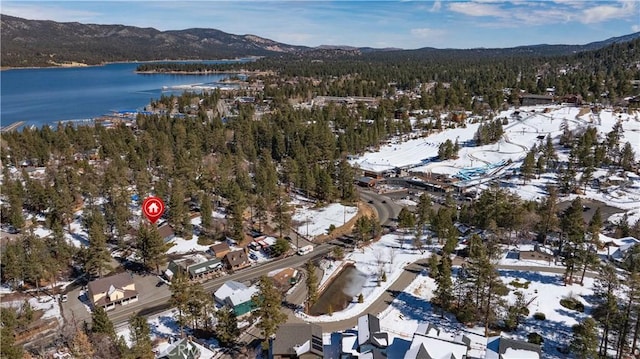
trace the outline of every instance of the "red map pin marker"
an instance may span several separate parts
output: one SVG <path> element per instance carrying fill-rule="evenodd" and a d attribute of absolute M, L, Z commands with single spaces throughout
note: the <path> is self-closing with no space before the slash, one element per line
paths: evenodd
<path fill-rule="evenodd" d="M 142 206 L 142 210 L 144 214 L 149 220 L 153 225 L 161 217 L 165 210 L 165 205 L 163 201 L 157 197 L 151 196 L 146 198 L 143 202 Z"/>

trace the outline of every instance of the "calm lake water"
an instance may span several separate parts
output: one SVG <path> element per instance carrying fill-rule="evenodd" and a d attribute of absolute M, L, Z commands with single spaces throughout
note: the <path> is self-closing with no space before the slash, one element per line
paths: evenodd
<path fill-rule="evenodd" d="M 0 125 L 5 126 L 18 121 L 25 121 L 25 125 L 34 125 L 39 127 L 45 124 L 53 124 L 62 120 L 88 119 L 107 114 L 113 111 L 130 110 L 142 110 L 151 100 L 161 97 L 163 87 L 192 84 L 214 84 L 230 75 L 225 74 L 195 75 L 155 74 L 138 74 L 134 72 L 139 63 L 117 63 L 103 66 L 74 68 L 19 69 L 0 71 Z M 205 61 L 211 63 L 223 61 Z"/>

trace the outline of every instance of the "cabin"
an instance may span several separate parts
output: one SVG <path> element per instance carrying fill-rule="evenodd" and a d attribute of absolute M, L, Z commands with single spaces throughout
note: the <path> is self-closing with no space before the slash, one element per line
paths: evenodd
<path fill-rule="evenodd" d="M 195 253 L 170 262 L 166 271 L 165 270 L 165 275 L 170 281 L 176 273 L 181 272 L 187 275 L 189 279 L 200 279 L 209 276 L 218 272 L 223 268 L 223 264 L 219 258 L 208 258 L 204 255 L 199 253 Z"/>
<path fill-rule="evenodd" d="M 223 262 L 229 270 L 236 270 L 244 268 L 250 265 L 250 262 L 245 251 L 243 250 L 235 250 L 237 251 L 228 252 L 223 258 Z"/>
<path fill-rule="evenodd" d="M 311 323 L 288 323 L 280 326 L 276 333 L 270 348 L 269 358 L 275 359 L 296 358 L 314 359 L 315 358 L 319 359 L 324 358 L 324 353 L 322 329 L 319 325 Z"/>
<path fill-rule="evenodd" d="M 118 304 L 125 305 L 138 301 L 138 294 L 131 274 L 124 272 L 122 273 L 102 278 L 89 282 L 88 287 L 88 295 L 94 308 L 101 307 L 106 310 L 114 309 Z"/>
<path fill-rule="evenodd" d="M 213 245 L 209 247 L 209 249 L 213 255 L 217 258 L 222 259 L 226 254 L 230 252 L 230 248 L 228 244 L 226 242 L 222 242 Z"/>

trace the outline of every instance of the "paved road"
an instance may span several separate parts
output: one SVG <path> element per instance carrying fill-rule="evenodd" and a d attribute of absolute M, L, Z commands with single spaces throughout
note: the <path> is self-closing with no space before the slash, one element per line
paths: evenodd
<path fill-rule="evenodd" d="M 393 225 L 395 222 L 402 207 L 394 203 L 391 198 L 382 194 L 378 194 L 369 190 L 359 189 L 359 193 L 362 200 L 372 205 L 376 211 L 379 221 L 383 225 Z"/>
<path fill-rule="evenodd" d="M 397 280 L 393 282 L 387 290 L 369 306 L 360 313 L 350 318 L 333 322 L 316 323 L 322 327 L 323 332 L 343 331 L 357 326 L 357 318 L 365 313 L 377 315 L 385 310 L 399 293 L 404 291 L 409 284 L 411 284 L 422 271 L 428 267 L 428 259 L 421 259 L 406 266 Z M 564 268 L 540 266 L 526 266 L 498 265 L 496 269 L 503 270 L 510 270 L 562 274 L 566 271 Z M 298 323 L 304 321 L 296 315 L 290 310 L 286 310 L 289 316 L 288 323 Z M 453 260 L 453 264 L 458 266 L 464 261 L 457 257 Z M 595 277 L 598 273 L 586 272 L 585 277 Z M 581 273 L 577 273 L 576 280 Z"/>
<path fill-rule="evenodd" d="M 240 282 L 244 282 L 254 280 L 276 269 L 291 267 L 298 267 L 310 259 L 324 255 L 331 251 L 333 247 L 331 244 L 321 244 L 315 248 L 313 252 L 304 256 L 295 255 L 284 259 L 269 262 L 241 270 L 233 274 L 220 277 L 209 281 L 202 284 L 205 291 L 212 293 L 224 284 L 227 280 L 234 280 Z M 169 309 L 167 304 L 170 297 L 170 293 L 167 288 L 165 292 L 157 293 L 151 298 L 144 293 L 140 293 L 141 301 L 123 307 L 119 307 L 115 310 L 109 312 L 109 316 L 112 322 L 116 325 L 126 322 L 131 315 L 143 311 L 144 315 L 148 315 Z"/>

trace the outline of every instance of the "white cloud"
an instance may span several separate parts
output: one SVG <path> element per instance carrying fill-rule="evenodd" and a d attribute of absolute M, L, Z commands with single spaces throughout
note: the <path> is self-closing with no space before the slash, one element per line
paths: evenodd
<path fill-rule="evenodd" d="M 553 3 L 560 4 L 558 5 L 563 5 L 578 9 L 583 8 L 589 5 L 589 1 L 579 0 L 553 0 Z"/>
<path fill-rule="evenodd" d="M 430 12 L 437 12 L 441 9 L 442 5 L 441 1 L 437 0 L 437 2 L 436 0 L 430 10 Z"/>
<path fill-rule="evenodd" d="M 610 5 L 602 5 L 596 6 L 583 10 L 580 19 L 581 22 L 588 24 L 602 22 L 615 19 L 622 19 L 632 17 L 638 18 L 638 9 L 637 2 L 633 1 L 623 1 L 620 6 Z"/>
<path fill-rule="evenodd" d="M 631 28 L 633 32 L 640 32 L 640 25 L 633 25 Z"/>
<path fill-rule="evenodd" d="M 97 12 L 82 10 L 76 10 L 54 6 L 41 6 L 32 4 L 16 3 L 2 3 L 2 14 L 33 20 L 51 20 L 59 22 L 85 22 L 94 21 L 96 17 L 100 16 L 101 14 Z"/>
<path fill-rule="evenodd" d="M 485 3 L 459 2 L 449 4 L 449 8 L 451 11 L 459 13 L 470 16 L 482 17 L 484 16 L 507 17 L 509 13 L 505 11 L 497 5 Z"/>
<path fill-rule="evenodd" d="M 410 32 L 413 36 L 424 39 L 437 39 L 441 37 L 445 34 L 445 31 L 439 29 L 423 28 L 415 28 L 410 30 Z"/>

